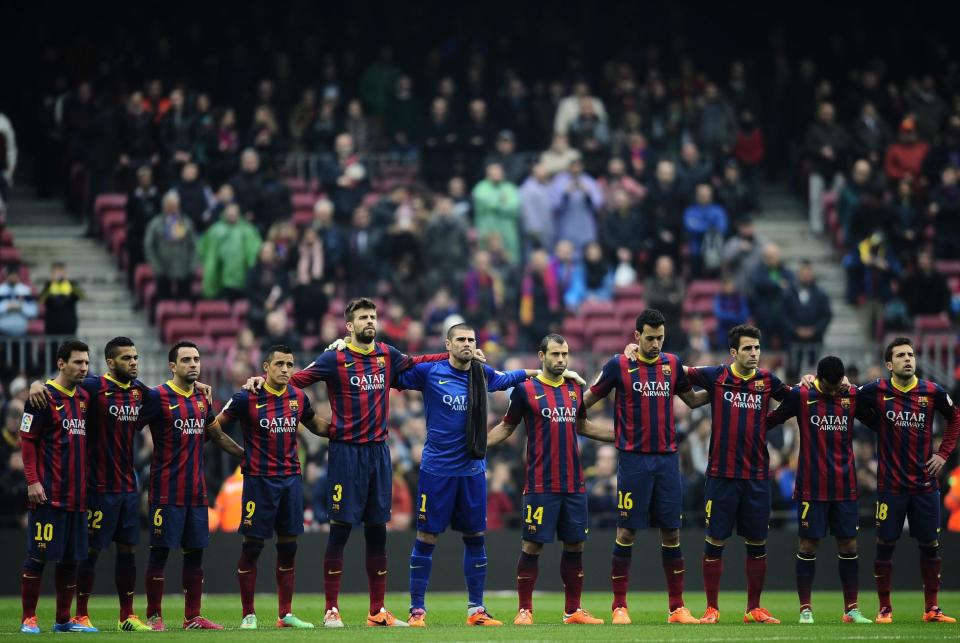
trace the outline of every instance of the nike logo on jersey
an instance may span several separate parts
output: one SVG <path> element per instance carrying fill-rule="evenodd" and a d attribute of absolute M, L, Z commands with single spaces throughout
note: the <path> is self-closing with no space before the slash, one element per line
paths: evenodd
<path fill-rule="evenodd" d="M 387 574 L 387 570 L 378 570 L 378 573 L 377 571 L 378 576 L 382 576 Z"/>
<path fill-rule="evenodd" d="M 819 401 L 817 400 L 808 400 L 807 403 L 809 405 L 815 404 Z"/>
<path fill-rule="evenodd" d="M 59 411 L 63 410 L 65 407 L 65 405 L 58 405 L 60 406 L 56 406 L 56 410 Z"/>
<path fill-rule="evenodd" d="M 113 392 L 109 391 L 108 391 L 104 393 L 105 396 L 109 396 L 113 395 Z"/>
<path fill-rule="evenodd" d="M 179 406 L 179 404 L 174 404 L 172 405 L 168 405 L 168 410 L 172 410 L 178 408 Z"/>
<path fill-rule="evenodd" d="M 295 567 L 285 568 L 280 567 L 279 566 L 278 571 L 285 572 L 292 571 L 296 568 Z"/>
<path fill-rule="evenodd" d="M 438 384 L 440 385 L 444 385 L 450 382 L 449 380 L 438 380 Z"/>
<path fill-rule="evenodd" d="M 546 397 L 546 394 L 536 395 L 535 398 L 536 400 L 543 399 L 541 398 Z"/>
<path fill-rule="evenodd" d="M 897 398 L 895 397 L 897 396 L 884 396 L 883 399 L 885 401 L 889 401 Z"/>
<path fill-rule="evenodd" d="M 329 575 L 333 575 L 342 574 L 342 570 L 334 571 L 336 570 L 328 570 L 327 574 Z"/>
<path fill-rule="evenodd" d="M 354 365 L 356 363 L 354 362 L 346 362 L 348 363 L 344 363 L 344 367 L 347 368 L 348 368 Z"/>
<path fill-rule="evenodd" d="M 258 404 L 256 405 L 256 409 L 260 409 L 266 407 L 267 405 L 267 403 L 263 403 L 265 404 Z"/>
<path fill-rule="evenodd" d="M 637 368 L 629 369 L 628 368 L 628 373 L 632 373 L 637 371 L 641 369 L 643 367 L 635 367 Z"/>

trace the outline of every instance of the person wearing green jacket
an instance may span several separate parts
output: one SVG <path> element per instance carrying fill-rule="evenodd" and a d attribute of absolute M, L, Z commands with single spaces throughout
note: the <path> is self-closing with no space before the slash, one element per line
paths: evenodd
<path fill-rule="evenodd" d="M 260 234 L 252 224 L 240 216 L 240 210 L 238 204 L 232 203 L 227 205 L 220 220 L 210 227 L 201 238 L 199 252 L 203 265 L 202 295 L 206 298 L 224 297 L 233 300 L 244 296 L 248 271 L 255 264 L 262 241 Z"/>
<path fill-rule="evenodd" d="M 492 163 L 486 166 L 486 178 L 476 185 L 472 193 L 475 214 L 474 221 L 478 236 L 482 241 L 494 234 L 499 236 L 511 264 L 517 264 L 520 260 L 520 245 L 519 222 L 521 207 L 519 192 L 516 185 L 504 179 L 504 172 L 500 163 Z"/>

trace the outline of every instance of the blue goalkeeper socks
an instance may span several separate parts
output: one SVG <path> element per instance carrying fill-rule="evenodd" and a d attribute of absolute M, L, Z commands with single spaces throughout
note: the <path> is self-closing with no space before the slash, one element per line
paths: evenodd
<path fill-rule="evenodd" d="M 425 594 L 429 580 L 432 564 L 432 555 L 435 548 L 435 544 L 429 544 L 417 539 L 410 556 L 410 565 L 409 588 L 411 600 L 411 609 L 425 609 Z"/>
<path fill-rule="evenodd" d="M 464 536 L 463 541 L 465 545 L 463 563 L 464 571 L 468 592 L 468 608 L 475 608 L 483 605 L 483 596 L 486 576 L 487 560 L 484 543 L 485 539 L 483 535 L 476 535 L 472 536 Z"/>

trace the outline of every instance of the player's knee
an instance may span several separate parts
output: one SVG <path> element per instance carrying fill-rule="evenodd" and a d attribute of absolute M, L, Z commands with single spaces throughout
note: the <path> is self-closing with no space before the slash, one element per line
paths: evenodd
<path fill-rule="evenodd" d="M 521 551 L 527 554 L 534 555 L 539 555 L 543 549 L 543 544 L 526 540 L 521 540 Z M 566 549 L 566 543 L 563 548 Z"/>
<path fill-rule="evenodd" d="M 580 542 L 563 543 L 563 551 L 567 552 L 578 553 L 583 553 L 585 546 L 585 541 L 578 541 Z"/>
<path fill-rule="evenodd" d="M 45 565 L 45 561 L 31 557 L 27 557 L 24 562 L 23 567 L 23 571 L 38 574 L 42 573 Z"/>
<path fill-rule="evenodd" d="M 117 554 L 130 555 L 136 553 L 136 545 L 123 543 L 117 543 L 116 548 Z"/>
<path fill-rule="evenodd" d="M 858 550 L 856 538 L 842 539 L 838 538 L 837 543 L 838 555 L 848 557 L 857 556 Z"/>
<path fill-rule="evenodd" d="M 799 539 L 798 549 L 801 554 L 812 554 L 816 552 L 819 542 L 817 539 L 803 538 Z"/>
<path fill-rule="evenodd" d="M 430 533 L 431 532 L 417 531 L 417 539 L 425 544 L 431 545 L 435 545 L 438 541 L 438 534 Z"/>
<path fill-rule="evenodd" d="M 723 541 L 716 542 L 708 537 L 705 539 L 704 548 L 704 556 L 709 559 L 718 559 L 722 557 L 724 550 L 724 546 Z"/>
<path fill-rule="evenodd" d="M 170 553 L 170 549 L 166 547 L 151 547 L 149 553 L 148 564 L 155 567 L 164 568 Z"/>
<path fill-rule="evenodd" d="M 761 559 L 766 557 L 766 550 L 765 541 L 746 541 L 746 552 L 749 557 L 756 559 Z"/>
<path fill-rule="evenodd" d="M 635 530 L 622 527 L 618 527 L 617 532 L 616 539 L 618 543 L 627 546 L 633 545 L 636 534 Z"/>
<path fill-rule="evenodd" d="M 386 541 L 387 533 L 385 524 L 369 525 L 364 527 L 364 534 L 367 551 L 373 553 L 382 553 L 386 551 Z"/>
<path fill-rule="evenodd" d="M 679 529 L 661 529 L 660 532 L 662 546 L 671 547 L 676 547 L 680 545 L 680 534 Z"/>
<path fill-rule="evenodd" d="M 254 561 L 258 559 L 264 548 L 264 541 L 256 539 L 245 539 L 242 544 L 242 553 L 249 559 Z"/>
<path fill-rule="evenodd" d="M 331 522 L 327 546 L 328 550 L 333 549 L 337 549 L 342 550 L 349 538 L 352 527 L 349 523 Z"/>
<path fill-rule="evenodd" d="M 725 544 L 725 539 L 720 539 L 709 536 L 705 536 L 705 542 L 716 547 L 724 548 Z"/>
<path fill-rule="evenodd" d="M 290 543 L 297 543 L 297 535 L 280 535 L 277 539 L 277 544 Z"/>
<path fill-rule="evenodd" d="M 933 541 L 929 541 L 918 543 L 921 555 L 923 558 L 932 559 L 938 558 L 940 552 L 939 541 L 935 540 Z"/>
<path fill-rule="evenodd" d="M 185 567 L 199 567 L 202 565 L 203 553 L 203 549 L 199 548 L 182 550 L 183 556 L 183 563 Z"/>

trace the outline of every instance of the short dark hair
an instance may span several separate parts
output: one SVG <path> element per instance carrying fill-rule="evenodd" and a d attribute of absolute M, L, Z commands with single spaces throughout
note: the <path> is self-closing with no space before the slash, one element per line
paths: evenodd
<path fill-rule="evenodd" d="M 456 331 L 461 330 L 467 331 L 467 330 L 476 332 L 473 326 L 465 322 L 461 322 L 453 325 L 447 330 L 446 339 L 452 340 L 454 336 Z"/>
<path fill-rule="evenodd" d="M 178 358 L 178 353 L 181 348 L 191 348 L 195 349 L 199 352 L 199 347 L 194 342 L 187 340 L 181 340 L 174 344 L 171 348 L 168 354 L 168 361 L 172 363 L 176 363 Z"/>
<path fill-rule="evenodd" d="M 264 354 L 263 361 L 269 363 L 274 355 L 277 353 L 294 355 L 294 351 L 289 346 L 281 344 L 276 344 L 269 347 Z"/>
<path fill-rule="evenodd" d="M 104 357 L 107 359 L 115 359 L 121 348 L 134 347 L 135 345 L 132 339 L 122 336 L 118 336 L 108 341 L 104 349 Z"/>
<path fill-rule="evenodd" d="M 543 337 L 540 343 L 539 347 L 539 351 L 546 353 L 548 346 L 550 342 L 556 343 L 561 345 L 567 343 L 565 338 L 561 335 L 556 333 L 550 333 Z"/>
<path fill-rule="evenodd" d="M 87 344 L 77 339 L 70 339 L 61 343 L 57 350 L 57 359 L 66 362 L 70 360 L 72 353 L 77 352 L 85 352 L 89 353 L 89 348 Z"/>
<path fill-rule="evenodd" d="M 885 362 L 892 362 L 893 352 L 895 347 L 905 345 L 913 348 L 912 340 L 909 338 L 900 336 L 902 337 L 896 337 L 885 347 L 884 358 Z"/>
<path fill-rule="evenodd" d="M 824 381 L 832 385 L 838 384 L 843 378 L 845 374 L 845 368 L 841 358 L 834 356 L 825 356 L 818 362 L 816 376 L 818 380 Z"/>
<path fill-rule="evenodd" d="M 377 309 L 375 302 L 368 298 L 360 297 L 352 300 L 345 306 L 344 315 L 346 321 L 351 322 L 353 319 L 355 311 L 359 309 L 370 309 L 376 311 Z"/>
<path fill-rule="evenodd" d="M 728 344 L 730 349 L 739 350 L 741 338 L 745 337 L 761 340 L 761 331 L 757 327 L 746 324 L 742 324 L 731 328 L 728 332 Z"/>
<path fill-rule="evenodd" d="M 636 331 L 642 331 L 645 325 L 654 328 L 665 326 L 666 322 L 665 318 L 659 310 L 648 308 L 643 311 L 636 319 Z"/>

